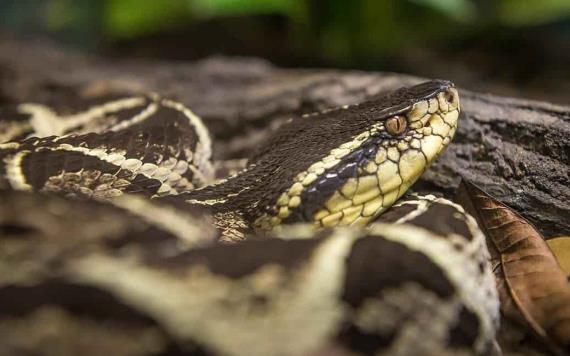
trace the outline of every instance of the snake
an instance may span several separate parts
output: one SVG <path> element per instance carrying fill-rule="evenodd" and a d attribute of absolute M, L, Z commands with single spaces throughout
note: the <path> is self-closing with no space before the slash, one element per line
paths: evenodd
<path fill-rule="evenodd" d="M 483 233 L 461 206 L 441 197 L 404 194 L 448 145 L 456 132 L 460 109 L 458 91 L 450 81 L 435 80 L 380 95 L 368 101 L 290 118 L 250 155 L 244 168 L 227 177 L 217 177 L 212 160 L 212 140 L 202 120 L 184 105 L 155 93 L 125 97 L 99 98 L 85 110 L 61 113 L 45 105 L 27 103 L 0 112 L 0 242 L 0 331 L 9 337 L 0 342 L 0 353 L 153 355 L 158 354 L 221 355 L 289 355 L 352 354 L 401 355 L 488 354 L 496 348 L 495 335 L 498 325 L 498 300 Z"/>

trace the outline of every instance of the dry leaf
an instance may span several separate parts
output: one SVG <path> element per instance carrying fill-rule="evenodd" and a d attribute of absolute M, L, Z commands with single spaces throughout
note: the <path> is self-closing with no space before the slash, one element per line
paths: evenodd
<path fill-rule="evenodd" d="M 550 238 L 546 241 L 549 246 L 553 252 L 555 256 L 565 273 L 570 277 L 570 236 L 562 236 L 560 237 Z"/>
<path fill-rule="evenodd" d="M 456 199 L 469 212 L 475 217 L 486 235 L 501 302 L 501 310 L 506 317 L 525 323 L 556 353 L 561 354 L 570 353 L 570 285 L 564 272 L 539 231 L 529 222 L 510 208 L 491 197 L 474 185 L 463 180 L 457 192 Z"/>

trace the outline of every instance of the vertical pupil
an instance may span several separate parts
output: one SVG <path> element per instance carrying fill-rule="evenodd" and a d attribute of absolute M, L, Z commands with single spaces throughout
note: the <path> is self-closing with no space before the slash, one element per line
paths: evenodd
<path fill-rule="evenodd" d="M 390 118 L 387 124 L 388 128 L 388 130 L 392 135 L 396 135 L 402 133 L 405 127 L 405 125 L 404 118 L 400 116 L 397 116 Z"/>

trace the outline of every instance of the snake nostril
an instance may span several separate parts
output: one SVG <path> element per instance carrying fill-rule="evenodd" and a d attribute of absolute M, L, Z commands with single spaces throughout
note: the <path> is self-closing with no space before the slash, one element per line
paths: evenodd
<path fill-rule="evenodd" d="M 444 97 L 445 99 L 448 103 L 452 103 L 454 100 L 454 93 L 451 91 L 447 91 L 444 93 Z"/>

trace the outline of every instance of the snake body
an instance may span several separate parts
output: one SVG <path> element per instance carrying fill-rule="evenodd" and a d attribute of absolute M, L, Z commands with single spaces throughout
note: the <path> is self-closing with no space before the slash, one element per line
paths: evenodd
<path fill-rule="evenodd" d="M 11 339 L 0 344 L 0 351 L 45 351 L 42 341 L 71 355 L 76 349 L 123 354 L 155 354 L 302 355 L 332 352 L 374 354 L 485 354 L 491 350 L 498 319 L 497 299 L 483 237 L 473 219 L 450 201 L 433 197 L 416 197 L 399 203 L 381 216 L 407 190 L 454 137 L 459 113 L 458 93 L 449 81 L 433 81 L 385 95 L 370 101 L 291 119 L 252 155 L 246 167 L 233 176 L 214 182 L 209 135 L 199 118 L 181 104 L 155 96 L 123 98 L 65 118 L 55 114 L 41 124 L 46 111 L 38 106 L 20 108 L 29 118 L 5 124 L 4 137 L 13 140 L 0 145 L 0 180 L 2 207 L 0 223 L 4 248 L 0 251 L 0 329 L 10 333 Z M 50 339 L 46 324 L 59 326 L 58 334 Z M 36 191 L 58 193 L 68 198 L 32 193 Z"/>

